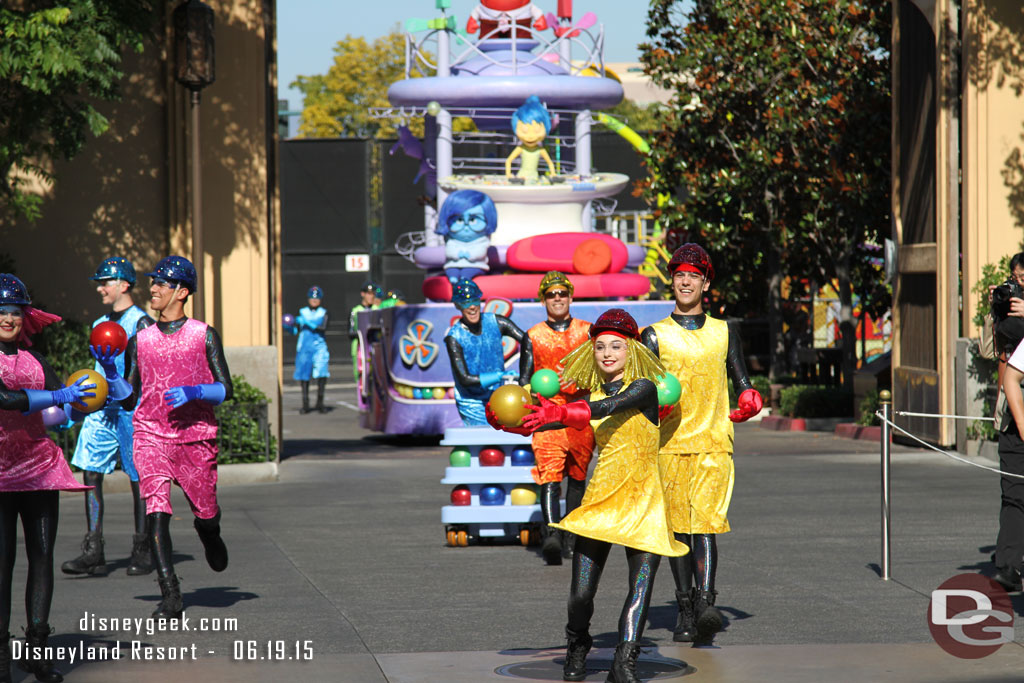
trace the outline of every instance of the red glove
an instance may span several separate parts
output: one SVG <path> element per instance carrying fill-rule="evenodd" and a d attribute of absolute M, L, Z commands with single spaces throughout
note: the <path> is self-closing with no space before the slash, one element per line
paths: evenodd
<path fill-rule="evenodd" d="M 546 20 L 544 16 L 541 16 L 532 26 L 538 31 L 542 31 L 547 29 L 548 25 Z"/>
<path fill-rule="evenodd" d="M 742 392 L 738 398 L 738 408 L 729 414 L 729 419 L 734 422 L 743 422 L 755 416 L 761 411 L 763 404 L 762 397 L 756 389 L 751 388 Z"/>
<path fill-rule="evenodd" d="M 466 32 L 471 34 L 476 33 L 479 28 L 479 25 L 475 18 L 471 16 L 468 21 L 466 27 Z"/>
<path fill-rule="evenodd" d="M 575 401 L 565 405 L 558 405 L 543 397 L 540 397 L 541 406 L 527 405 L 526 408 L 532 412 L 523 418 L 523 425 L 534 430 L 551 423 L 560 423 L 580 431 L 589 425 L 591 414 L 589 404 L 585 401 Z"/>
<path fill-rule="evenodd" d="M 663 422 L 667 416 L 670 415 L 676 404 L 670 404 L 668 405 L 660 406 L 658 412 L 659 422 Z"/>
<path fill-rule="evenodd" d="M 532 430 L 522 427 L 508 427 L 499 422 L 488 404 L 485 403 L 485 413 L 487 421 L 494 429 L 511 433 L 523 435 L 532 435 Z"/>

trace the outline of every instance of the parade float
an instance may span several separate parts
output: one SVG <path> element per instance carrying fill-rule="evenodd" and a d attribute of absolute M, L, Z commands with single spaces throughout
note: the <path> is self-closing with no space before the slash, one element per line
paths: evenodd
<path fill-rule="evenodd" d="M 463 426 L 455 407 L 452 373 L 443 338 L 460 313 L 451 305 L 452 234 L 445 235 L 446 221 L 437 220 L 449 197 L 460 192 L 483 192 L 495 206 L 496 220 L 482 249 L 478 239 L 464 243 L 464 254 L 479 250 L 474 281 L 484 293 L 484 310 L 504 314 L 523 330 L 545 319 L 545 308 L 536 301 L 538 285 L 546 270 L 566 271 L 576 288 L 572 316 L 593 321 L 612 304 L 627 308 L 642 327 L 664 318 L 672 310 L 670 301 L 645 301 L 652 289 L 651 251 L 593 231 L 595 206 L 625 189 L 629 177 L 593 169 L 590 144 L 592 127 L 609 119 L 597 111 L 615 106 L 624 96 L 619 81 L 605 77 L 603 54 L 604 30 L 592 12 L 574 19 L 571 0 L 558 0 L 556 13 L 543 14 L 531 3 L 507 0 L 483 2 L 463 28 L 447 11 L 451 0 L 435 0 L 438 16 L 407 21 L 406 77 L 389 86 L 389 106 L 374 113 L 401 122 L 423 120 L 424 137 L 418 140 L 406 125 L 400 128 L 400 146 L 421 157 L 427 195 L 437 202 L 425 209 L 424 228 L 405 237 L 398 250 L 424 270 L 423 295 L 427 302 L 358 313 L 358 337 L 360 345 L 358 395 L 362 427 L 391 434 L 444 434 L 447 429 Z M 518 347 L 507 337 L 502 348 L 507 369 L 518 369 Z M 547 115 L 546 123 L 522 114 L 528 100 L 539 101 Z M 539 174 L 530 174 L 527 163 L 537 164 L 537 147 L 544 146 Z M 474 131 L 455 131 L 454 120 L 472 120 Z M 523 136 L 544 126 L 540 144 Z M 492 443 L 467 444 L 475 453 Z M 616 121 L 618 133 L 636 135 Z"/>

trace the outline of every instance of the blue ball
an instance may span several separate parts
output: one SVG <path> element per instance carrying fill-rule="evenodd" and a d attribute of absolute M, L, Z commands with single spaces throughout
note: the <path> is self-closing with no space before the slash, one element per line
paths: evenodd
<path fill-rule="evenodd" d="M 416 399 L 422 399 L 423 397 L 422 393 L 422 389 L 416 386 L 413 390 L 413 398 Z"/>
<path fill-rule="evenodd" d="M 510 457 L 510 464 L 514 466 L 531 466 L 535 464 L 534 454 L 530 448 L 518 447 L 513 450 Z"/>
<path fill-rule="evenodd" d="M 494 485 L 488 485 L 481 488 L 479 492 L 479 500 L 481 505 L 504 505 L 506 494 L 504 489 L 500 486 Z"/>

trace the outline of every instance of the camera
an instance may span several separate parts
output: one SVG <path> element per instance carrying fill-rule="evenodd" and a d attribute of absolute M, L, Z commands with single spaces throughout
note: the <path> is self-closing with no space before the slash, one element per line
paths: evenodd
<path fill-rule="evenodd" d="M 1017 298 L 1024 299 L 1024 289 L 1012 278 L 1008 278 L 1004 283 L 993 289 L 991 297 L 992 304 L 991 308 L 993 316 L 998 319 L 1006 318 L 1010 311 L 1010 298 Z"/>

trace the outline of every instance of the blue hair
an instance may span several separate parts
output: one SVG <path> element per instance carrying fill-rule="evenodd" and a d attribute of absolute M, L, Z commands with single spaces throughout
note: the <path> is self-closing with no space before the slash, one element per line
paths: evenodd
<path fill-rule="evenodd" d="M 531 95 L 526 100 L 514 113 L 511 120 L 511 127 L 514 134 L 519 122 L 528 123 L 532 123 L 541 122 L 544 126 L 546 134 L 550 132 L 551 124 L 551 117 L 545 106 L 537 95 Z"/>
<path fill-rule="evenodd" d="M 497 223 L 497 214 L 495 205 L 489 196 L 484 193 L 474 190 L 458 190 L 447 197 L 441 208 L 435 233 L 442 236 L 447 236 L 450 231 L 450 225 L 468 210 L 479 205 L 483 205 L 483 214 L 486 221 L 486 229 L 484 234 L 489 235 L 496 231 Z"/>

